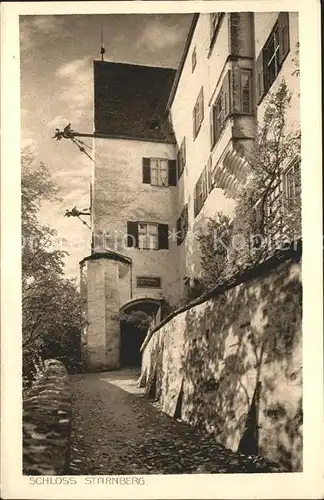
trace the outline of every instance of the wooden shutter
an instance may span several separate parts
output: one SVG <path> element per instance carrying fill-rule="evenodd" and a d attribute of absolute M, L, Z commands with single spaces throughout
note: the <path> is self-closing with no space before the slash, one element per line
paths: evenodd
<path fill-rule="evenodd" d="M 201 124 L 204 118 L 204 97 L 203 88 L 202 86 L 200 93 L 199 101 L 200 111 L 201 120 L 200 122 Z"/>
<path fill-rule="evenodd" d="M 202 175 L 203 193 L 203 202 L 205 201 L 208 195 L 208 180 L 207 165 L 206 165 L 203 170 Z"/>
<path fill-rule="evenodd" d="M 159 224 L 158 227 L 158 244 L 159 244 L 158 248 L 161 249 L 167 249 L 169 248 L 169 244 L 168 235 L 169 237 L 168 225 L 166 224 Z"/>
<path fill-rule="evenodd" d="M 182 148 L 182 170 L 186 163 L 186 137 L 184 137 L 182 143 L 181 150 Z"/>
<path fill-rule="evenodd" d="M 193 109 L 193 137 L 195 140 L 197 132 L 196 119 L 196 113 L 197 105 L 195 105 Z"/>
<path fill-rule="evenodd" d="M 181 176 L 182 171 L 181 168 L 181 153 L 180 148 L 177 152 L 177 178 L 178 180 Z"/>
<path fill-rule="evenodd" d="M 230 85 L 231 71 L 229 70 L 226 75 L 223 82 L 222 87 L 222 92 L 224 120 L 225 120 L 230 113 L 231 111 L 231 98 Z"/>
<path fill-rule="evenodd" d="M 264 76 L 264 72 L 263 51 L 261 51 L 256 61 L 256 94 L 257 104 L 259 104 L 264 94 L 265 89 L 264 80 L 265 74 Z"/>
<path fill-rule="evenodd" d="M 138 247 L 138 223 L 136 222 L 127 221 L 127 246 L 130 247 L 134 247 L 134 241 L 135 243 L 135 247 Z"/>
<path fill-rule="evenodd" d="M 197 191 L 197 183 L 194 190 L 194 216 L 195 218 L 198 213 L 198 208 Z"/>
<path fill-rule="evenodd" d="M 288 53 L 290 48 L 289 35 L 289 12 L 280 12 L 278 18 L 278 23 L 279 45 L 279 64 L 281 64 Z"/>
<path fill-rule="evenodd" d="M 177 242 L 178 247 L 180 245 L 182 241 L 181 236 L 181 217 L 177 219 L 176 226 L 177 238 L 176 236 Z"/>
<path fill-rule="evenodd" d="M 210 112 L 210 140 L 211 148 L 212 150 L 214 146 L 216 141 L 215 140 L 214 120 L 214 106 L 212 106 Z"/>
<path fill-rule="evenodd" d="M 240 68 L 238 67 L 232 71 L 232 76 L 231 80 L 232 86 L 232 112 L 235 113 L 241 113 L 241 77 Z"/>
<path fill-rule="evenodd" d="M 142 161 L 142 182 L 146 184 L 150 184 L 151 180 L 150 179 L 150 158 L 143 158 Z"/>
<path fill-rule="evenodd" d="M 207 185 L 208 193 L 210 193 L 213 187 L 212 182 L 212 157 L 210 156 L 208 160 L 207 167 Z"/>
<path fill-rule="evenodd" d="M 175 186 L 177 183 L 177 164 L 176 160 L 169 160 L 168 163 L 168 175 L 169 185 L 171 186 Z"/>
<path fill-rule="evenodd" d="M 222 104 L 222 88 L 219 95 L 213 108 L 214 118 L 214 130 L 215 144 L 220 136 L 222 128 L 221 118 L 218 117 L 219 113 L 220 107 Z"/>

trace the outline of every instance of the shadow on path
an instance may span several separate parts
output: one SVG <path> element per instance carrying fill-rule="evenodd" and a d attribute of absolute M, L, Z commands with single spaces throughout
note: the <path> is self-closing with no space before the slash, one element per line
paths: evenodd
<path fill-rule="evenodd" d="M 94 374 L 73 375 L 71 381 L 73 395 L 72 410 L 71 456 L 68 475 L 157 474 L 207 473 L 231 473 L 278 472 L 278 467 L 245 455 L 231 452 L 216 442 L 215 438 L 161 412 L 144 397 L 143 390 L 136 387 L 138 373 L 132 370 Z"/>

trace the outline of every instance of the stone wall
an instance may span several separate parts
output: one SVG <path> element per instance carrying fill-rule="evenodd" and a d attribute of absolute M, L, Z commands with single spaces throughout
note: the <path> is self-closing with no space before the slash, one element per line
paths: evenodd
<path fill-rule="evenodd" d="M 160 399 L 164 411 L 168 414 L 202 427 L 215 434 L 216 439 L 229 448 L 248 454 L 261 455 L 280 464 L 285 470 L 300 471 L 302 467 L 302 297 L 300 252 L 287 251 L 242 274 L 223 286 L 214 290 L 190 307 L 173 314 L 148 336 L 142 347 L 143 354 L 141 383 L 146 380 L 147 394 Z"/>
<path fill-rule="evenodd" d="M 23 400 L 23 475 L 61 475 L 65 473 L 65 468 L 68 460 L 71 411 L 71 396 L 68 375 L 62 363 L 56 360 L 48 360 L 43 374 L 25 396 Z"/>

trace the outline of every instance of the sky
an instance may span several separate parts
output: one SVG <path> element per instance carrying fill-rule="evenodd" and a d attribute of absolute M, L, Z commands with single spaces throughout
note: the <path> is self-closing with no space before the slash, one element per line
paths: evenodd
<path fill-rule="evenodd" d="M 29 148 L 34 154 L 36 163 L 43 162 L 49 169 L 53 178 L 60 188 L 61 202 L 43 204 L 40 214 L 41 222 L 55 228 L 59 234 L 55 245 L 69 253 L 65 260 L 65 274 L 69 277 L 79 277 L 79 261 L 90 253 L 91 231 L 76 218 L 64 217 L 65 211 L 74 207 L 81 209 L 89 207 L 89 185 L 93 163 L 69 140 L 56 141 L 52 138 L 56 127 L 61 129 L 70 122 L 74 131 L 93 133 L 93 60 L 100 60 L 101 28 L 106 51 L 104 60 L 177 68 L 191 21 L 191 14 L 118 14 L 108 15 L 54 15 L 20 16 L 21 101 L 21 149 Z M 83 141 L 91 147 L 93 139 L 87 138 Z"/>

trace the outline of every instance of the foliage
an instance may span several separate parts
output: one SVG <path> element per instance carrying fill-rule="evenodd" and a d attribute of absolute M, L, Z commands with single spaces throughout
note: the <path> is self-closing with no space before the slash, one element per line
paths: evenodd
<path fill-rule="evenodd" d="M 230 243 L 232 230 L 230 217 L 220 212 L 213 218 L 209 218 L 204 229 L 200 229 L 197 238 L 199 242 L 201 251 L 202 282 L 205 288 L 210 288 L 216 285 L 225 278 L 226 273 L 227 257 L 228 250 Z"/>
<path fill-rule="evenodd" d="M 152 319 L 153 318 L 143 311 L 139 310 L 135 310 L 133 311 L 132 311 L 128 314 L 124 312 L 120 314 L 120 321 L 139 329 L 142 331 L 146 331 L 150 325 Z"/>
<path fill-rule="evenodd" d="M 237 191 L 233 224 L 233 233 L 240 240 L 240 244 L 232 244 L 229 256 L 229 266 L 238 270 L 255 263 L 265 258 L 284 243 L 300 236 L 301 220 L 301 206 L 299 168 L 296 169 L 297 175 L 294 181 L 297 188 L 295 198 L 288 202 L 283 181 L 283 172 L 292 163 L 300 165 L 300 131 L 289 131 L 287 124 L 287 112 L 290 105 L 292 95 L 283 79 L 277 89 L 266 97 L 264 116 L 259 126 L 253 149 L 247 159 L 246 183 Z M 277 188 L 276 199 L 274 200 L 275 187 Z"/>
<path fill-rule="evenodd" d="M 206 284 L 202 278 L 192 278 L 186 286 L 184 299 L 180 306 L 186 305 L 187 304 L 199 297 L 205 292 L 206 292 L 207 288 Z"/>
<path fill-rule="evenodd" d="M 293 62 L 295 66 L 295 68 L 292 73 L 292 75 L 300 77 L 300 64 L 299 60 L 300 50 L 300 44 L 298 41 L 296 44 L 296 49 L 295 54 L 293 58 Z"/>
<path fill-rule="evenodd" d="M 287 121 L 287 111 L 290 106 L 291 93 L 283 79 L 275 91 L 269 94 L 265 100 L 265 110 L 263 118 L 259 125 L 253 147 L 246 159 L 245 183 L 240 186 L 236 192 L 234 213 L 232 221 L 221 213 L 210 219 L 204 232 L 200 232 L 198 238 L 202 255 L 201 260 L 201 267 L 203 271 L 203 280 L 208 289 L 215 286 L 228 277 L 263 260 L 272 254 L 275 249 L 283 247 L 301 236 L 300 153 L 300 131 L 289 131 Z M 288 198 L 283 182 L 283 173 L 288 166 L 293 164 L 298 167 L 293 170 L 294 196 Z"/>
<path fill-rule="evenodd" d="M 54 202 L 58 199 L 58 189 L 51 179 L 50 173 L 44 164 L 35 165 L 32 156 L 27 152 L 22 153 L 22 175 L 21 179 L 22 201 L 22 293 L 23 373 L 28 379 L 32 379 L 36 372 L 39 358 L 43 359 L 60 355 L 76 358 L 80 334 L 84 327 L 85 323 L 83 304 L 75 282 L 64 277 L 64 259 L 66 252 L 56 247 L 55 240 L 57 233 L 49 227 L 40 223 L 38 216 L 42 202 L 46 200 Z M 75 348 L 71 350 L 71 344 L 74 338 Z"/>

